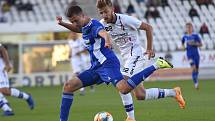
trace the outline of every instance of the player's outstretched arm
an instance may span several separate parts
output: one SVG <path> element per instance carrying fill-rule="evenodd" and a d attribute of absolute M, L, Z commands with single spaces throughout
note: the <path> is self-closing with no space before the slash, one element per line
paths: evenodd
<path fill-rule="evenodd" d="M 57 19 L 58 24 L 72 31 L 77 33 L 81 33 L 81 30 L 73 25 L 69 23 L 63 22 L 62 17 L 60 16 L 56 16 L 56 21 Z"/>
<path fill-rule="evenodd" d="M 105 47 L 107 48 L 111 48 L 111 39 L 109 35 L 105 30 L 101 30 L 98 34 L 100 36 L 105 39 Z"/>
<path fill-rule="evenodd" d="M 149 58 L 149 59 L 153 57 L 154 57 L 155 54 L 154 53 L 153 48 L 152 50 L 153 46 L 152 48 L 153 44 L 153 30 L 152 26 L 146 23 L 142 22 L 139 29 L 144 30 L 146 31 L 147 43 L 146 55 L 147 53 Z"/>

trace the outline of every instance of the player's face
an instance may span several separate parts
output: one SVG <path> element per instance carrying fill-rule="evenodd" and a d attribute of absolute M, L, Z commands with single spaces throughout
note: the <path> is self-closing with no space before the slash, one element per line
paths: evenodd
<path fill-rule="evenodd" d="M 98 9 L 98 11 L 100 15 L 105 21 L 105 22 L 110 23 L 113 21 L 113 12 L 114 12 L 112 7 L 107 6 L 105 7 L 104 7 L 100 9 Z"/>
<path fill-rule="evenodd" d="M 78 28 L 82 28 L 84 25 L 84 18 L 82 14 L 78 15 L 75 15 L 69 18 L 69 20 L 72 24 Z"/>
<path fill-rule="evenodd" d="M 186 31 L 189 35 L 190 34 L 193 32 L 193 28 L 192 25 L 188 24 L 187 26 L 186 24 Z"/>

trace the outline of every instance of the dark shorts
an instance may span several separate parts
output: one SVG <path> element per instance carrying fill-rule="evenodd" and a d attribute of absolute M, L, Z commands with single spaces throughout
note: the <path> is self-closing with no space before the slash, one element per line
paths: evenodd
<path fill-rule="evenodd" d="M 188 61 L 189 61 L 191 66 L 195 65 L 198 69 L 199 68 L 200 56 L 198 55 L 187 55 Z"/>
<path fill-rule="evenodd" d="M 112 62 L 104 62 L 102 65 L 96 68 L 92 68 L 83 72 L 78 75 L 78 78 L 82 81 L 83 87 L 89 86 L 95 84 L 100 84 L 104 82 L 107 84 L 111 83 L 110 82 L 115 86 L 119 81 L 123 79 L 123 75 L 122 75 L 120 70 L 120 66 L 119 62 L 114 63 Z"/>

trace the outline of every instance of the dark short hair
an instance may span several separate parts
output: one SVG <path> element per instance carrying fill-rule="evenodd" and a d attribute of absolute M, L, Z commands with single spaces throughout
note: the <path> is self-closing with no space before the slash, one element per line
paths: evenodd
<path fill-rule="evenodd" d="M 82 8 L 76 5 L 69 5 L 67 8 L 65 13 L 66 17 L 71 17 L 75 15 L 81 15 L 79 14 L 83 13 L 82 9 L 80 9 Z"/>

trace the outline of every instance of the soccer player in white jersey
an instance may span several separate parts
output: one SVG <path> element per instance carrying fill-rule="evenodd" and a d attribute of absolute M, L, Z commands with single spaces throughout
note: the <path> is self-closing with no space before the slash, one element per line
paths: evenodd
<path fill-rule="evenodd" d="M 71 63 L 72 69 L 74 74 L 76 74 L 76 75 L 89 68 L 90 68 L 90 57 L 82 42 L 82 38 L 79 37 L 78 34 L 79 33 L 71 32 L 68 39 L 69 39 L 69 40 L 68 44 L 69 42 L 70 52 L 69 56 Z M 85 89 L 84 87 L 80 89 L 80 95 L 85 95 Z M 94 87 L 92 86 L 90 86 L 92 92 L 94 91 Z"/>
<path fill-rule="evenodd" d="M 125 62 L 123 73 L 123 75 L 127 77 L 127 78 L 141 71 L 146 63 L 146 54 L 149 54 L 151 58 L 154 54 L 154 53 L 152 49 L 152 27 L 148 24 L 141 21 L 131 16 L 126 15 L 124 14 L 120 14 L 114 13 L 114 10 L 112 5 L 111 0 L 97 0 L 97 4 L 96 5 L 99 13 L 102 18 L 100 22 L 104 25 L 106 30 L 110 35 L 114 43 L 119 47 L 121 54 L 122 57 Z M 182 96 L 181 97 L 181 92 L 180 87 L 177 87 L 173 89 L 166 89 L 154 88 L 144 89 L 144 88 L 143 84 L 140 84 L 138 88 L 134 89 L 133 94 L 134 92 L 134 94 L 138 100 L 146 100 L 163 98 L 168 97 L 174 97 L 179 103 L 180 108 L 184 108 L 185 106 L 185 102 Z M 130 93 L 129 93 L 125 95 L 120 93 L 128 118 L 127 117 L 126 121 L 135 121 L 135 117 L 134 114 L 132 97 Z M 144 30 L 146 31 L 147 39 L 147 45 L 146 50 L 142 47 L 138 37 L 138 30 Z"/>
<path fill-rule="evenodd" d="M 14 114 L 7 100 L 4 96 L 11 96 L 26 100 L 26 101 L 28 104 L 30 109 L 33 109 L 34 107 L 34 102 L 32 96 L 15 88 L 10 88 L 9 86 L 9 82 L 7 72 L 11 70 L 12 68 L 9 61 L 9 57 L 7 51 L 0 42 L 0 108 L 4 111 L 3 114 L 5 116 L 10 116 L 14 115 Z"/>

